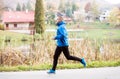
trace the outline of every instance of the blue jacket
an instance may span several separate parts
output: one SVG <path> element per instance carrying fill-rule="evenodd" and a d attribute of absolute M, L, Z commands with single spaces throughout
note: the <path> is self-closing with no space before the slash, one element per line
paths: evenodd
<path fill-rule="evenodd" d="M 60 21 L 62 22 L 57 23 L 58 28 L 57 29 L 57 34 L 55 38 L 56 41 L 57 39 L 57 46 L 61 47 L 68 46 L 69 45 L 68 40 L 68 34 L 66 28 L 66 23 L 64 21 Z"/>

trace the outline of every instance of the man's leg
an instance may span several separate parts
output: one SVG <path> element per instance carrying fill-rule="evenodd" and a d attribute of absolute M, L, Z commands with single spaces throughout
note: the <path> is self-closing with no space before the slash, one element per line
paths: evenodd
<path fill-rule="evenodd" d="M 60 46 L 59 48 L 58 45 L 55 51 L 54 57 L 52 70 L 56 70 L 57 62 L 58 64 L 58 59 L 62 51 Z"/>
<path fill-rule="evenodd" d="M 84 58 L 81 58 L 83 59 L 73 56 L 70 55 L 69 52 L 68 46 L 65 47 L 62 48 L 62 49 L 65 56 L 68 60 L 73 60 L 78 61 L 82 63 L 85 68 L 86 66 L 86 62 Z"/>
<path fill-rule="evenodd" d="M 73 60 L 82 62 L 80 61 L 83 59 L 73 56 L 70 55 L 69 52 L 68 46 L 64 46 L 66 47 L 62 47 L 63 52 L 65 56 L 68 60 Z"/>

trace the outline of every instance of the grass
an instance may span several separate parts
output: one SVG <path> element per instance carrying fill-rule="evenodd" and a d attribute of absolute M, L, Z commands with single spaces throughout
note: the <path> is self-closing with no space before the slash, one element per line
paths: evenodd
<path fill-rule="evenodd" d="M 69 32 L 69 38 L 82 38 L 97 39 L 102 39 L 100 40 L 107 39 L 120 39 L 120 30 L 118 29 L 114 29 L 113 24 L 102 23 L 98 22 L 90 23 L 80 22 L 82 23 L 73 24 L 69 25 L 71 24 L 67 24 L 67 29 L 83 29 L 86 31 L 78 32 Z M 54 25 L 47 25 L 47 28 L 50 29 L 55 29 L 58 27 Z M 51 34 L 54 36 L 56 34 L 54 33 L 48 33 Z M 79 27 L 76 26 L 80 25 L 79 26 Z"/>
<path fill-rule="evenodd" d="M 5 72 L 14 71 L 29 71 L 33 70 L 31 71 L 38 70 L 47 70 L 51 68 L 53 66 L 49 64 L 42 64 L 40 65 L 36 65 L 30 66 L 26 65 L 18 66 L 0 66 L 0 72 L 7 71 Z M 88 62 L 87 64 L 87 68 L 91 68 L 95 67 L 99 68 L 97 67 L 113 67 L 120 66 L 120 60 L 118 61 L 96 61 Z M 83 68 L 83 67 L 80 63 L 74 64 L 76 63 L 69 63 L 67 64 L 58 64 L 57 69 L 76 69 Z"/>
<path fill-rule="evenodd" d="M 120 30 L 108 29 L 91 29 L 93 30 L 88 30 L 87 29 L 86 34 L 81 34 L 81 37 L 85 38 L 96 39 L 116 39 L 120 38 Z"/>
<path fill-rule="evenodd" d="M 27 40 L 31 40 L 32 38 L 32 36 L 26 34 L 16 33 L 8 31 L 4 31 L 0 30 L 0 40 L 11 39 L 12 41 L 16 41 L 17 38 L 17 41 L 21 41 L 23 38 L 27 38 Z"/>
<path fill-rule="evenodd" d="M 91 28 L 104 29 L 110 29 L 114 27 L 114 25 L 112 24 L 103 23 L 99 22 L 94 22 L 88 23 L 90 22 L 86 23 L 88 22 L 81 22 L 79 23 L 75 23 L 77 24 L 71 23 L 73 24 L 68 24 L 66 25 L 68 29 L 73 29 L 86 28 Z M 57 27 L 55 24 L 53 25 L 46 25 L 48 29 L 56 29 Z M 79 28 L 78 26 L 79 24 Z"/>
<path fill-rule="evenodd" d="M 108 25 L 104 23 L 100 24 L 102 23 L 95 22 L 97 23 L 80 23 L 80 28 L 84 28 L 86 30 L 83 32 L 69 32 L 69 38 L 85 38 L 85 40 L 81 41 L 70 41 L 70 53 L 79 57 L 83 57 L 83 56 L 89 60 L 86 61 L 90 61 L 86 64 L 88 64 L 88 68 L 94 67 L 98 67 L 115 66 L 120 66 L 120 59 L 119 61 L 115 61 L 118 60 L 120 55 L 119 52 L 120 46 L 120 42 L 116 43 L 114 43 L 103 41 L 104 38 L 106 40 L 111 39 L 120 39 L 120 31 L 119 29 L 115 29 L 111 27 L 113 25 Z M 15 61 L 11 61 L 11 60 L 19 57 L 16 57 L 20 55 L 15 53 L 18 52 L 12 49 L 12 48 L 8 50 L 0 50 L 0 53 L 3 53 L 4 57 L 5 55 L 6 57 L 3 58 L 8 58 L 9 59 L 6 62 L 7 64 L 4 64 L 0 66 L 0 71 L 22 71 L 39 70 L 43 70 L 50 69 L 52 66 L 49 64 L 52 63 L 53 56 L 53 52 L 55 48 L 55 42 L 51 40 L 51 36 L 52 38 L 55 34 L 54 32 L 52 33 L 46 33 L 47 40 L 37 41 L 35 45 L 35 50 L 33 51 L 34 53 L 29 56 L 28 56 L 28 64 L 29 62 L 29 61 L 32 62 L 34 65 L 22 65 L 14 66 L 13 67 L 11 63 L 8 62 L 12 62 L 15 63 Z M 27 44 L 31 43 L 32 37 L 32 36 L 24 34 L 14 33 L 6 31 L 1 31 L 0 29 L 0 48 L 2 47 L 1 44 L 3 44 L 6 37 L 6 36 L 11 38 L 12 42 L 9 44 L 18 44 L 14 46 L 29 43 Z M 63 60 L 64 58 L 62 55 L 59 60 L 61 64 L 59 64 L 57 68 L 60 69 L 67 69 L 82 68 L 84 67 L 80 64 L 78 64 L 66 61 L 67 60 Z M 76 27 L 78 25 L 72 26 L 74 25 L 67 25 L 67 28 L 73 29 L 75 28 L 80 29 Z M 26 42 L 22 43 L 20 40 L 24 38 L 31 42 Z M 104 49 L 103 53 L 100 54 L 99 48 L 100 49 L 101 45 Z M 50 29 L 52 28 L 56 28 L 56 26 L 55 25 L 51 26 L 53 25 L 46 27 Z M 21 55 L 19 56 L 23 56 L 23 58 L 21 57 L 18 59 L 22 59 L 23 61 L 24 55 L 19 54 Z M 40 36 L 38 35 L 34 36 L 37 38 Z M 14 54 L 14 56 L 11 56 L 10 57 L 10 54 Z M 9 63 L 11 66 L 6 66 Z M 38 64 L 39 63 L 41 65 L 35 65 L 36 63 Z M 101 42 L 103 44 L 97 44 Z M 10 58 L 7 57 L 9 54 Z M 89 29 L 86 29 L 86 27 L 89 28 Z M 92 41 L 90 40 L 87 39 L 92 39 Z M 31 57 L 30 59 L 32 60 L 29 60 L 29 58 L 30 57 Z M 90 29 L 92 28 L 94 28 L 95 29 Z M 8 54 L 6 54 L 7 51 Z M 95 61 L 96 59 L 98 61 Z M 43 64 L 46 63 L 48 64 Z M 92 61 L 93 59 L 94 61 Z M 25 62 L 27 62 L 26 60 Z M 64 61 L 64 65 L 63 63 Z M 94 39 L 96 40 L 93 40 Z M 51 46 L 52 45 L 54 46 Z M 93 62 L 90 62 L 91 61 Z M 4 51 L 4 53 L 3 52 Z"/>

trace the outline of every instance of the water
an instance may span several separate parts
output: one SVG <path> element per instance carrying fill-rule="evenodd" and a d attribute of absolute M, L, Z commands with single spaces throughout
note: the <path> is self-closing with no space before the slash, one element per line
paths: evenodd
<path fill-rule="evenodd" d="M 6 42 L 2 41 L 4 42 L 0 43 L 0 49 L 3 49 L 8 48 L 13 49 L 19 51 L 20 51 L 24 54 L 28 54 L 32 51 L 34 51 L 35 46 L 34 48 L 35 44 L 36 43 L 28 42 L 22 42 L 22 41 L 18 43 L 16 42 Z"/>

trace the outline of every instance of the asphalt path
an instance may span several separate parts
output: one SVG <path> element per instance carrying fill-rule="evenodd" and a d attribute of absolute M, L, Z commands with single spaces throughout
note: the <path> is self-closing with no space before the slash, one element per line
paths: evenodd
<path fill-rule="evenodd" d="M 70 69 L 58 70 L 57 69 L 56 74 L 52 74 L 50 75 L 46 73 L 48 70 L 40 71 L 33 71 L 17 72 L 0 72 L 0 79 L 120 79 L 120 67 L 105 67 L 101 68 L 91 68 L 75 69 Z"/>

